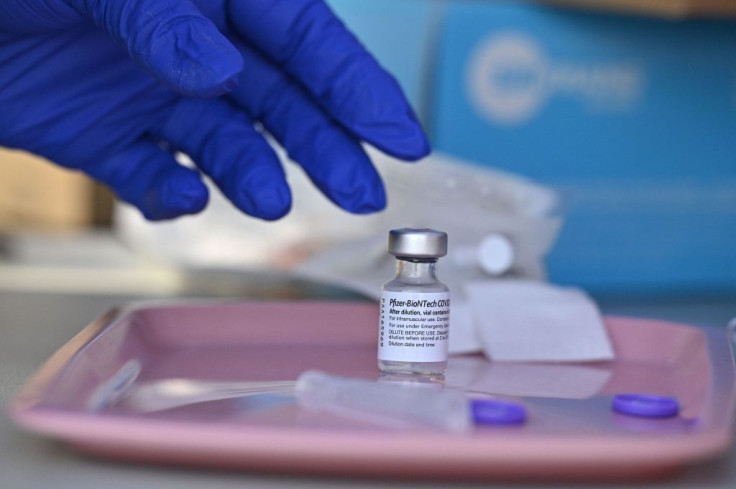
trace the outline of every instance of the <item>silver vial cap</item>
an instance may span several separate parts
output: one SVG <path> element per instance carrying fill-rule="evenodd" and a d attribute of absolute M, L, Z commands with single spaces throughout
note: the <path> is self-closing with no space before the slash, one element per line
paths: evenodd
<path fill-rule="evenodd" d="M 388 252 L 395 256 L 399 256 L 417 258 L 438 258 L 446 255 L 447 251 L 448 235 L 444 232 L 423 228 L 419 229 L 405 228 L 394 229 L 389 232 L 388 248 Z"/>

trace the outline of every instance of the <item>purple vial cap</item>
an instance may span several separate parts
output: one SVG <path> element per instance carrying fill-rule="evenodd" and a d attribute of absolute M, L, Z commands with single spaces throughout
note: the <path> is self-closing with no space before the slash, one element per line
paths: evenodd
<path fill-rule="evenodd" d="M 524 406 L 513 402 L 494 399 L 476 399 L 471 401 L 471 406 L 473 417 L 475 424 L 484 425 L 511 425 L 523 423 L 526 419 L 526 410 Z"/>
<path fill-rule="evenodd" d="M 630 393 L 616 395 L 613 399 L 612 406 L 613 410 L 621 414 L 641 417 L 664 418 L 676 416 L 679 412 L 679 402 L 674 398 L 654 395 Z"/>

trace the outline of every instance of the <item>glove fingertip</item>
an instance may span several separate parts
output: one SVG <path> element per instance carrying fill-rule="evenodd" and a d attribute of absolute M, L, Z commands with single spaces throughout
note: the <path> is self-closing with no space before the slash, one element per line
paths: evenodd
<path fill-rule="evenodd" d="M 146 197 L 142 211 L 147 220 L 157 220 L 170 219 L 184 215 L 200 213 L 207 205 L 209 198 L 208 189 L 194 172 L 188 172 L 170 176 L 156 189 L 152 189 Z"/>
<path fill-rule="evenodd" d="M 405 161 L 413 162 L 421 159 L 429 155 L 431 151 L 430 145 L 422 129 L 417 126 L 413 129 L 405 130 L 394 137 L 386 137 L 376 143 L 377 147 L 390 155 Z"/>
<path fill-rule="evenodd" d="M 395 116 L 388 120 L 383 120 L 379 122 L 363 123 L 355 126 L 354 130 L 368 142 L 387 154 L 406 161 L 415 161 L 425 157 L 431 152 L 431 147 L 424 131 L 413 113 L 400 116 Z"/>
<path fill-rule="evenodd" d="M 209 198 L 209 194 L 207 189 L 203 182 L 197 177 L 191 178 L 192 177 L 169 181 L 168 187 L 169 191 L 164 194 L 164 201 L 170 208 L 179 210 L 187 214 L 197 213 L 203 210 L 207 205 Z"/>
<path fill-rule="evenodd" d="M 283 195 L 284 194 L 275 189 L 270 189 L 265 192 L 259 193 L 256 199 L 258 212 L 257 217 L 267 221 L 275 221 L 285 216 L 291 209 L 291 198 Z"/>
<path fill-rule="evenodd" d="M 380 192 L 373 191 L 369 197 L 365 197 L 354 203 L 346 209 L 352 213 L 357 214 L 370 214 L 382 211 L 386 206 L 386 198 L 382 188 Z"/>
<path fill-rule="evenodd" d="M 280 219 L 290 212 L 292 203 L 291 193 L 285 182 L 283 183 L 275 181 L 252 181 L 242 187 L 237 198 L 234 202 L 241 210 L 252 216 L 268 221 L 274 221 Z"/>
<path fill-rule="evenodd" d="M 371 203 L 364 203 L 349 209 L 345 209 L 354 214 L 361 215 L 371 214 L 379 212 L 385 209 L 386 206 L 385 203 L 369 202 Z"/>
<path fill-rule="evenodd" d="M 338 189 L 334 188 L 330 189 L 326 187 L 322 188 L 323 192 L 336 204 L 343 209 L 354 214 L 368 214 L 378 212 L 382 210 L 386 207 L 386 195 L 384 187 L 380 179 L 376 174 L 375 179 L 370 175 L 363 175 L 364 180 L 357 180 L 354 185 L 342 186 Z"/>

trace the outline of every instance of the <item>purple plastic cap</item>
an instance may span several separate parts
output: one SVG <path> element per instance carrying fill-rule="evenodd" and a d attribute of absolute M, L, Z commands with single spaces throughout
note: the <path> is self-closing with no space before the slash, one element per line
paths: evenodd
<path fill-rule="evenodd" d="M 474 399 L 471 403 L 473 417 L 475 424 L 484 425 L 510 425 L 523 423 L 526 419 L 526 410 L 524 406 L 520 404 L 512 402 L 493 399 Z"/>
<path fill-rule="evenodd" d="M 675 398 L 653 395 L 630 393 L 625 394 L 618 394 L 613 399 L 612 406 L 613 410 L 621 414 L 632 416 L 659 418 L 664 418 L 676 416 L 679 412 L 679 403 Z"/>

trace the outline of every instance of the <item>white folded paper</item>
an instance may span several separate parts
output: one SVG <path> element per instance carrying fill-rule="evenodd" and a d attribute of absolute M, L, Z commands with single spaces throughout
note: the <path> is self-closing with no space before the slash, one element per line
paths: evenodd
<path fill-rule="evenodd" d="M 491 359 L 497 361 L 532 361 L 575 362 L 614 359 L 614 351 L 601 316 L 594 302 L 583 292 L 577 289 L 559 287 L 540 282 L 503 280 L 466 283 L 463 288 L 463 294 L 470 312 L 472 326 L 451 320 L 450 338 L 452 347 L 453 336 L 457 336 L 454 351 L 463 350 L 457 346 L 463 345 L 471 352 L 471 338 L 477 339 L 479 348 Z M 468 315 L 462 311 L 461 316 Z"/>

